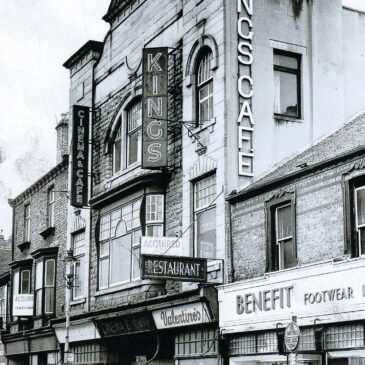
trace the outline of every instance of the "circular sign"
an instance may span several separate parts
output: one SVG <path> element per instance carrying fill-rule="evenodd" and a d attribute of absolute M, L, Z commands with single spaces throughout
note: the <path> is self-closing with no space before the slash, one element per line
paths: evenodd
<path fill-rule="evenodd" d="M 291 352 L 295 351 L 299 343 L 300 331 L 299 327 L 298 326 L 295 322 L 290 322 L 287 326 L 285 330 L 284 339 L 285 344 L 288 350 Z"/>

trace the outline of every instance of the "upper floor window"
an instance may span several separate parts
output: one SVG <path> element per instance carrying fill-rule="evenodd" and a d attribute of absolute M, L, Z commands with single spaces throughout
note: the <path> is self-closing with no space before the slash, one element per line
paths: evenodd
<path fill-rule="evenodd" d="M 274 87 L 275 91 L 274 98 L 274 111 L 275 115 L 292 117 L 295 118 L 301 118 L 301 82 L 300 71 L 301 55 L 283 51 L 274 50 Z"/>
<path fill-rule="evenodd" d="M 72 299 L 79 299 L 84 296 L 85 274 L 86 267 L 85 266 L 85 231 L 83 231 L 73 235 L 72 239 L 73 243 L 73 255 L 75 259 L 74 264 L 73 273 L 74 271 L 74 284 L 73 288 Z"/>
<path fill-rule="evenodd" d="M 213 201 L 216 197 L 216 175 L 212 175 L 196 182 L 194 185 L 194 210 L 195 232 L 195 251 L 198 257 L 211 258 L 216 258 L 216 206 Z"/>
<path fill-rule="evenodd" d="M 356 256 L 365 255 L 365 185 L 360 187 L 354 189 L 355 214 L 355 220 L 356 240 L 357 245 L 356 250 Z"/>
<path fill-rule="evenodd" d="M 119 120 L 119 126 L 116 134 L 114 138 L 113 149 L 113 172 L 116 173 L 123 169 L 138 163 L 141 161 L 142 119 L 142 109 L 141 100 L 138 100 L 129 105 L 124 112 L 124 118 L 120 117 Z"/>
<path fill-rule="evenodd" d="M 196 82 L 197 108 L 197 121 L 199 126 L 205 122 L 210 121 L 213 117 L 213 72 L 211 69 L 211 65 L 213 57 L 213 53 L 208 47 L 204 47 L 201 51 L 201 53 L 197 67 Z"/>
<path fill-rule="evenodd" d="M 49 315 L 54 314 L 55 310 L 55 259 L 45 259 L 36 262 L 35 267 L 35 314 L 40 315 L 44 314 Z"/>
<path fill-rule="evenodd" d="M 269 210 L 268 225 L 269 225 L 268 230 L 268 270 L 270 271 L 281 270 L 297 266 L 297 253 L 295 239 L 295 224 L 294 207 L 293 202 L 290 200 L 274 205 L 270 206 Z"/>
<path fill-rule="evenodd" d="M 6 313 L 7 307 L 6 309 L 7 293 L 7 286 L 5 285 L 1 286 L 0 287 L 0 317 L 3 318 L 3 322 L 5 322 L 6 318 Z"/>
<path fill-rule="evenodd" d="M 47 192 L 47 211 L 48 227 L 54 227 L 54 211 L 55 195 L 55 191 L 54 187 L 51 187 Z"/>
<path fill-rule="evenodd" d="M 103 289 L 139 279 L 140 277 L 140 267 L 139 263 L 140 253 L 140 238 L 142 235 L 142 227 L 140 217 L 142 199 L 138 199 L 102 216 L 100 222 L 99 265 L 99 289 Z M 146 227 L 146 235 L 153 236 L 163 236 L 164 208 L 164 196 L 161 194 L 151 194 L 146 196 L 145 217 Z"/>
<path fill-rule="evenodd" d="M 30 242 L 30 204 L 26 204 L 24 207 L 24 241 L 26 242 Z"/>
<path fill-rule="evenodd" d="M 13 291 L 14 295 L 19 294 L 30 294 L 31 292 L 31 270 L 29 269 L 17 269 L 13 271 Z"/>

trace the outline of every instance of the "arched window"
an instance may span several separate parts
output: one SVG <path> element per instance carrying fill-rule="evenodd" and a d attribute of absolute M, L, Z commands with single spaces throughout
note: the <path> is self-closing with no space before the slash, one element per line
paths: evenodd
<path fill-rule="evenodd" d="M 119 117 L 118 128 L 115 134 L 113 145 L 113 173 L 116 173 L 133 165 L 138 164 L 141 160 L 141 138 L 142 116 L 141 100 L 139 99 L 127 106 Z"/>
<path fill-rule="evenodd" d="M 197 107 L 197 117 L 198 125 L 201 125 L 213 118 L 213 72 L 211 69 L 211 65 L 213 58 L 213 54 L 209 47 L 204 47 L 200 52 L 196 69 L 196 85 Z"/>

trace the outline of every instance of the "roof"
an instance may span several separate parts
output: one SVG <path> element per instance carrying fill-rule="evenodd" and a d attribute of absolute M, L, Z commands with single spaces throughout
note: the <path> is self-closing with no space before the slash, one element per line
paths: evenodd
<path fill-rule="evenodd" d="M 95 40 L 88 40 L 83 46 L 64 62 L 63 66 L 68 69 L 70 69 L 89 52 L 92 51 L 99 53 L 101 53 L 103 49 L 103 42 L 93 41 Z"/>
<path fill-rule="evenodd" d="M 274 168 L 242 190 L 237 192 L 233 192 L 228 198 L 228 200 L 236 200 L 246 195 L 251 195 L 258 190 L 277 184 L 291 178 L 306 174 L 321 166 L 326 163 L 333 163 L 338 160 L 346 158 L 353 154 L 361 152 L 365 152 L 365 112 L 343 126 L 332 134 L 303 151 L 287 161 Z"/>
<path fill-rule="evenodd" d="M 126 6 L 130 1 L 131 0 L 112 0 L 110 4 L 106 14 L 104 15 L 102 19 L 108 22 L 111 22 Z"/>

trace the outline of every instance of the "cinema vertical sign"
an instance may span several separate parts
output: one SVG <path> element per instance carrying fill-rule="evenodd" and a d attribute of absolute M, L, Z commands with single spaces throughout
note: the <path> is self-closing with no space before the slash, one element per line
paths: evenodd
<path fill-rule="evenodd" d="M 89 107 L 77 105 L 73 105 L 73 110 L 72 144 L 72 152 L 71 156 L 72 160 L 71 179 L 71 205 L 75 207 L 82 207 L 88 205 L 88 152 L 89 130 Z"/>
<path fill-rule="evenodd" d="M 164 48 L 145 48 L 143 51 L 143 104 L 142 149 L 142 168 L 159 168 L 167 166 L 167 96 L 168 74 L 168 50 L 165 46 Z"/>

